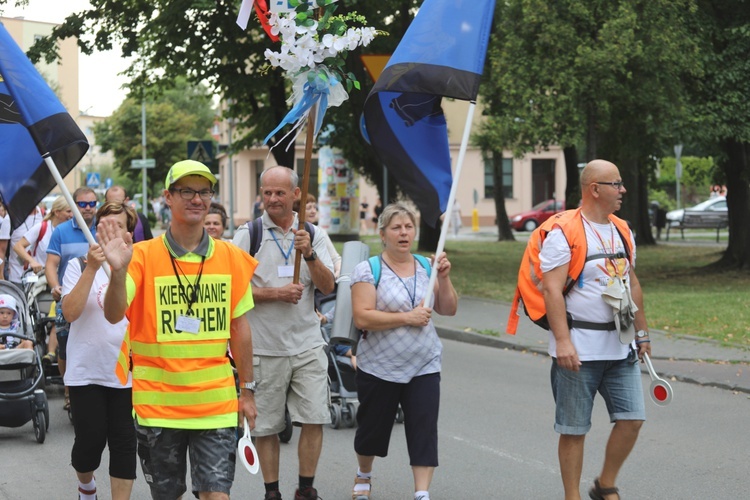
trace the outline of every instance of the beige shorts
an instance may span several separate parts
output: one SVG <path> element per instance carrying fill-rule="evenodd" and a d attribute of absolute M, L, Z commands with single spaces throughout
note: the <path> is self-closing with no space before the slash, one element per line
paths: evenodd
<path fill-rule="evenodd" d="M 258 413 L 255 430 L 251 433 L 255 436 L 267 436 L 279 433 L 285 428 L 285 405 L 289 412 L 292 422 L 302 424 L 330 424 L 330 414 L 329 405 L 330 397 L 327 372 L 328 362 L 323 346 L 319 346 L 294 356 L 285 357 L 265 356 L 253 356 L 254 377 L 258 384 L 255 395 L 255 400 Z"/>

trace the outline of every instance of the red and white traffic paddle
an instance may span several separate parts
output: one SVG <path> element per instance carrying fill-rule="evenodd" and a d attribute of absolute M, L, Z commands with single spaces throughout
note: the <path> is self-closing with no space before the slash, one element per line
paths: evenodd
<path fill-rule="evenodd" d="M 644 360 L 648 370 L 651 379 L 650 394 L 652 401 L 659 406 L 666 406 L 671 402 L 673 395 L 672 389 L 669 383 L 665 380 L 659 377 L 654 369 L 648 354 L 644 352 Z"/>
<path fill-rule="evenodd" d="M 238 454 L 243 464 L 248 471 L 253 474 L 257 473 L 259 469 L 259 464 L 256 450 L 250 436 L 250 431 L 246 417 L 244 420 L 244 436 L 238 440 Z"/>

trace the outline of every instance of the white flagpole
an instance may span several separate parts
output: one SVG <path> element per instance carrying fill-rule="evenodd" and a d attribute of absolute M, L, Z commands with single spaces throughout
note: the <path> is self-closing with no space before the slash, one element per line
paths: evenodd
<path fill-rule="evenodd" d="M 77 223 L 84 234 L 90 245 L 97 244 L 88 226 L 84 220 L 63 179 L 54 161 L 49 154 L 48 154 L 43 157 L 45 162 L 72 211 Z M 105 265 L 103 267 L 108 277 L 110 277 L 110 271 L 109 266 Z"/>
<path fill-rule="evenodd" d="M 437 273 L 435 266 L 438 256 L 443 252 L 449 228 L 452 209 L 455 200 L 458 183 L 468 145 L 476 103 L 473 101 L 470 103 L 456 167 L 453 175 L 451 188 L 444 216 L 437 248 L 435 252 L 435 258 L 432 263 L 433 270 L 431 274 L 426 296 L 424 302 L 425 307 L 432 307 L 434 298 L 434 288 L 437 278 Z"/>

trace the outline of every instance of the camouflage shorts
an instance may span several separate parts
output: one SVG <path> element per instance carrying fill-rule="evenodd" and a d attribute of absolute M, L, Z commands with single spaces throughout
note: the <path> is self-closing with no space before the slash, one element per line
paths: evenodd
<path fill-rule="evenodd" d="M 138 452 L 144 477 L 149 486 L 154 499 L 178 498 L 187 491 L 186 480 L 187 452 L 190 458 L 192 491 L 197 498 L 199 492 L 219 492 L 229 494 L 234 478 L 237 440 L 236 427 L 205 430 L 188 430 L 140 426 L 136 420 L 136 429 L 138 444 Z"/>

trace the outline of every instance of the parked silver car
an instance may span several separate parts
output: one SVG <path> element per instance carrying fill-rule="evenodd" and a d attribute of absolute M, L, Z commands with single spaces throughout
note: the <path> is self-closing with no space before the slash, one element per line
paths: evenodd
<path fill-rule="evenodd" d="M 721 214 L 727 217 L 728 212 L 726 198 L 722 196 L 718 196 L 709 199 L 689 208 L 673 210 L 666 213 L 667 223 L 673 226 L 678 226 L 683 219 L 685 210 L 690 211 L 696 211 L 717 212 L 717 215 Z"/>

